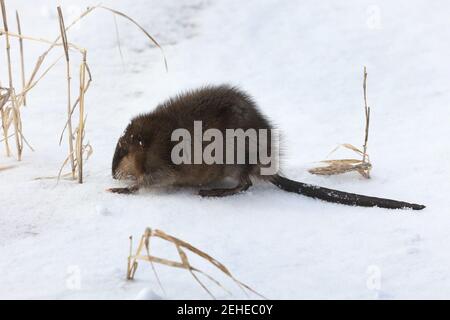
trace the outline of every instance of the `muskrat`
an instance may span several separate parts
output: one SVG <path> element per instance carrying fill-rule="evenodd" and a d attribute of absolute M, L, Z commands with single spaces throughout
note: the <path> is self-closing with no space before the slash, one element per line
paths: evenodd
<path fill-rule="evenodd" d="M 236 194 L 247 190 L 252 184 L 252 179 L 269 182 L 284 190 L 335 203 L 368 207 L 378 207 L 394 209 L 407 208 L 418 210 L 425 208 L 423 205 L 338 191 L 291 180 L 285 177 L 279 171 L 263 175 L 262 170 L 268 166 L 259 159 L 251 163 L 247 160 L 252 156 L 248 150 L 251 138 L 245 140 L 245 161 L 239 163 L 219 161 L 207 163 L 197 161 L 174 163 L 173 153 L 177 143 L 172 137 L 177 128 L 195 136 L 195 122 L 201 121 L 203 130 L 213 129 L 225 136 L 228 129 L 254 130 L 260 132 L 261 128 L 271 132 L 275 130 L 248 94 L 237 88 L 226 85 L 205 87 L 176 96 L 159 105 L 154 111 L 133 118 L 118 142 L 115 151 L 112 164 L 112 174 L 115 179 L 133 178 L 134 182 L 131 186 L 124 188 L 112 188 L 108 190 L 115 193 L 133 193 L 145 186 L 187 186 L 200 188 L 199 195 L 206 197 L 220 197 Z M 227 188 L 205 188 L 230 178 L 235 182 L 235 186 Z M 272 138 L 267 144 L 266 151 L 275 151 Z M 196 152 L 194 146 L 183 151 L 189 160 L 189 153 Z M 214 152 L 218 154 L 227 151 L 221 144 Z M 207 141 L 201 141 L 200 152 L 208 145 Z M 258 143 L 257 153 L 262 148 Z M 235 149 L 232 156 L 236 155 Z"/>

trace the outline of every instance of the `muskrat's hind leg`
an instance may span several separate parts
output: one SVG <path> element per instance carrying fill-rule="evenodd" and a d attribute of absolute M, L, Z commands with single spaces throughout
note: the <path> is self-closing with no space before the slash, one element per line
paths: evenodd
<path fill-rule="evenodd" d="M 250 178 L 247 176 L 240 178 L 239 184 L 236 187 L 232 188 L 214 189 L 204 190 L 204 189 L 199 191 L 199 195 L 203 197 L 221 197 L 233 195 L 242 192 L 246 191 L 252 184 Z"/>

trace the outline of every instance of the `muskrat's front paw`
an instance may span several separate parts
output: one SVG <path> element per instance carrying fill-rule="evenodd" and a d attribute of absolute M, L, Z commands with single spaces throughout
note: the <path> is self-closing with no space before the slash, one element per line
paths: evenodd
<path fill-rule="evenodd" d="M 109 192 L 120 194 L 131 194 L 137 191 L 137 189 L 133 188 L 110 188 L 106 190 Z"/>

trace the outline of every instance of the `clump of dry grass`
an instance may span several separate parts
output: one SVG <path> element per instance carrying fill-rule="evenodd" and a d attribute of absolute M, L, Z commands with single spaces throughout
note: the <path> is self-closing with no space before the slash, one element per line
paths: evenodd
<path fill-rule="evenodd" d="M 67 34 L 61 7 L 57 7 L 60 30 L 60 38 L 62 42 L 66 64 L 67 96 L 67 122 L 61 134 L 60 143 L 61 144 L 64 131 L 67 127 L 68 147 L 68 155 L 61 168 L 58 174 L 58 180 L 62 175 L 62 171 L 66 164 L 70 163 L 71 172 L 64 176 L 69 176 L 73 179 L 77 179 L 79 183 L 83 183 L 83 158 L 86 153 L 86 159 L 92 154 L 93 150 L 89 143 L 84 144 L 86 118 L 85 113 L 85 95 L 92 79 L 87 62 L 87 53 L 86 49 L 80 48 L 78 50 L 81 56 L 81 61 L 79 69 L 79 94 L 74 106 L 72 108 L 71 91 L 71 68 L 69 47 L 70 45 L 67 38 Z M 72 115 L 78 106 L 78 125 L 74 132 L 72 125 Z M 86 81 L 86 72 L 90 78 Z"/>
<path fill-rule="evenodd" d="M 208 294 L 215 300 L 215 297 L 202 281 L 201 282 L 197 275 L 200 274 L 204 276 L 209 280 L 224 290 L 229 293 L 229 291 L 223 287 L 221 283 L 209 275 L 190 264 L 186 250 L 206 260 L 235 282 L 243 291 L 248 296 L 247 290 L 266 300 L 266 298 L 245 284 L 235 278 L 227 268 L 221 263 L 206 253 L 186 242 L 177 238 L 167 234 L 160 230 L 147 228 L 142 236 L 135 254 L 132 254 L 132 238 L 130 235 L 130 253 L 128 258 L 127 273 L 127 280 L 135 279 L 134 278 L 138 265 L 138 260 L 150 262 L 151 266 L 159 285 L 165 294 L 165 291 L 156 272 L 154 263 L 165 265 L 170 267 L 188 270 L 193 277 Z M 174 245 L 180 258 L 180 262 L 157 257 L 150 254 L 150 240 L 153 238 L 159 238 Z M 145 247 L 145 253 L 142 252 Z"/>
<path fill-rule="evenodd" d="M 309 170 L 310 174 L 323 175 L 333 175 L 356 171 L 364 177 L 366 178 L 370 178 L 370 172 L 372 168 L 367 150 L 368 142 L 370 118 L 370 108 L 367 102 L 367 74 L 366 67 L 364 67 L 363 78 L 363 92 L 364 98 L 365 120 L 365 132 L 363 150 L 360 149 L 351 144 L 343 144 L 334 149 L 331 153 L 335 152 L 338 148 L 343 147 L 356 153 L 361 156 L 361 159 L 348 159 L 328 160 L 320 161 L 325 164 L 325 166 L 316 167 Z"/>
<path fill-rule="evenodd" d="M 17 99 L 15 90 L 13 84 L 13 75 L 11 59 L 11 51 L 10 38 L 8 32 L 9 29 L 6 12 L 6 8 L 4 0 L 0 0 L 1 12 L 2 12 L 3 28 L 5 36 L 5 44 L 7 61 L 8 75 L 8 88 L 5 89 L 9 92 L 3 98 L 1 109 L 2 125 L 7 156 L 11 155 L 8 138 L 9 139 L 8 131 L 12 123 L 14 129 L 14 134 L 17 152 L 17 157 L 20 162 L 22 156 L 23 144 L 22 125 L 20 113 L 20 104 Z"/>
<path fill-rule="evenodd" d="M 93 149 L 89 142 L 85 142 L 85 132 L 87 116 L 85 108 L 85 95 L 90 86 L 92 78 L 87 59 L 87 50 L 68 41 L 67 32 L 70 29 L 82 19 L 95 10 L 99 9 L 111 12 L 115 17 L 119 16 L 126 19 L 138 27 L 153 44 L 161 50 L 166 70 L 168 70 L 167 61 L 162 48 L 159 44 L 145 29 L 129 16 L 116 10 L 99 5 L 89 8 L 67 26 L 65 24 L 62 9 L 58 7 L 59 34 L 54 41 L 23 35 L 21 27 L 19 14 L 16 10 L 17 33 L 11 32 L 8 27 L 5 0 L 0 0 L 3 22 L 3 29 L 0 28 L 0 36 L 5 36 L 7 62 L 8 66 L 9 86 L 5 88 L 0 88 L 0 112 L 2 128 L 3 141 L 5 145 L 7 157 L 11 155 L 11 150 L 9 138 L 15 137 L 18 160 L 21 160 L 24 142 L 33 150 L 23 135 L 20 112 L 21 107 L 26 105 L 26 96 L 40 81 L 61 59 L 65 58 L 66 66 L 67 96 L 67 120 L 60 137 L 60 145 L 67 128 L 68 154 L 61 167 L 57 177 L 47 177 L 60 179 L 62 177 L 78 180 L 79 184 L 83 182 L 83 162 L 92 154 Z M 51 46 L 39 56 L 29 78 L 25 77 L 24 52 L 24 40 L 38 42 Z M 20 62 L 21 90 L 17 90 L 14 86 L 10 47 L 10 38 L 18 39 L 20 51 Z M 72 89 L 71 52 L 77 52 L 81 57 L 79 67 L 79 87 L 78 96 L 72 104 Z M 41 71 L 43 65 L 50 52 L 57 47 L 63 47 L 63 54 L 51 63 L 46 69 Z M 70 164 L 70 172 L 63 175 L 62 171 L 67 164 Z M 8 133 L 12 125 L 15 133 Z M 73 129 L 75 120 L 78 125 Z M 78 118 L 73 119 L 76 113 Z"/>

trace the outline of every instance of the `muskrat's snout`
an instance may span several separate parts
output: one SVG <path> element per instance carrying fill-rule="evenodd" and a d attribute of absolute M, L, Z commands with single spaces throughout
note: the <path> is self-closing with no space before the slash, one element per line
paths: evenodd
<path fill-rule="evenodd" d="M 141 118 L 138 117 L 137 119 L 133 119 L 127 127 L 122 135 L 118 140 L 112 162 L 112 177 L 115 179 L 129 179 L 138 180 L 143 177 L 145 170 L 145 165 L 146 155 L 148 151 L 147 144 L 147 140 L 143 140 L 143 129 L 145 125 L 139 122 Z"/>

